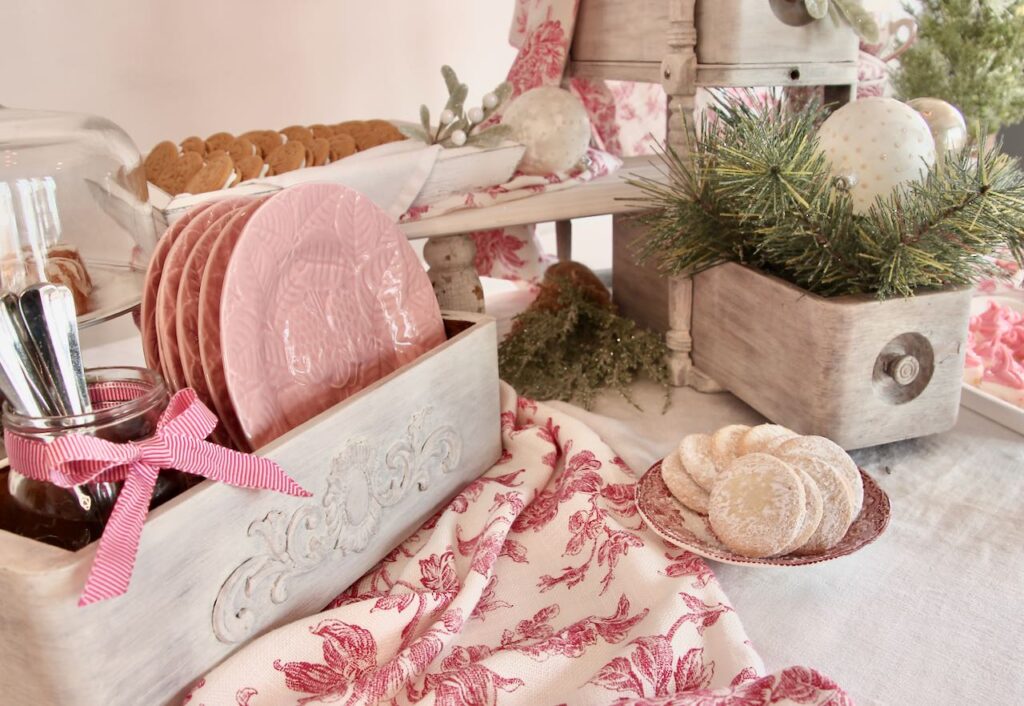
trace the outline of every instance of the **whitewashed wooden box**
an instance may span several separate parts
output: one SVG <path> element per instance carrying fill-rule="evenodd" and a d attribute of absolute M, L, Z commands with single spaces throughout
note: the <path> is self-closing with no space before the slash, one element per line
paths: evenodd
<path fill-rule="evenodd" d="M 882 301 L 871 296 L 819 297 L 786 282 L 731 262 L 698 274 L 693 279 L 692 350 L 694 366 L 772 421 L 804 434 L 827 436 L 848 450 L 947 431 L 955 424 L 959 405 L 971 295 L 968 289 L 950 290 Z"/>
<path fill-rule="evenodd" d="M 253 636 L 320 609 L 426 520 L 437 508 L 499 459 L 501 444 L 495 320 L 481 314 L 446 314 L 447 342 L 260 450 L 259 454 L 274 459 L 314 497 L 299 498 L 205 482 L 155 510 L 146 521 L 130 590 L 121 597 L 78 609 L 77 600 L 94 557 L 95 543 L 74 554 L 0 530 L 0 705 L 151 706 L 179 702 L 186 687 Z"/>
<path fill-rule="evenodd" d="M 829 19 L 814 21 L 804 12 L 802 0 L 581 0 L 571 51 L 573 75 L 661 82 L 671 38 L 685 44 L 687 32 L 695 31 L 696 81 L 701 86 L 750 86 L 840 84 L 855 82 L 858 39 L 846 24 L 836 25 Z"/>

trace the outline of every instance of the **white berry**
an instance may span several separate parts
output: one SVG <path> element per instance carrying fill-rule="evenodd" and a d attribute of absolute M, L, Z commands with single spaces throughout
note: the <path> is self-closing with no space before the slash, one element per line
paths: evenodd
<path fill-rule="evenodd" d="M 468 117 L 471 122 L 475 124 L 483 121 L 484 117 L 484 113 L 482 108 L 478 107 L 472 107 L 468 112 Z"/>
<path fill-rule="evenodd" d="M 494 109 L 498 104 L 498 98 L 496 94 L 491 91 L 483 96 L 482 103 L 483 101 L 483 106 L 487 109 Z"/>
<path fill-rule="evenodd" d="M 454 112 L 449 109 L 444 109 L 440 115 L 440 120 L 442 125 L 447 125 L 451 123 L 455 118 Z"/>
<path fill-rule="evenodd" d="M 453 144 L 457 146 L 461 146 L 465 144 L 467 140 L 467 134 L 462 130 L 455 130 L 451 136 L 451 140 Z"/>

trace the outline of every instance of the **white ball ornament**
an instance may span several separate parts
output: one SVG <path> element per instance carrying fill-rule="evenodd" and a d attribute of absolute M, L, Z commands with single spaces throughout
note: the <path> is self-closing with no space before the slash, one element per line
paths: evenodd
<path fill-rule="evenodd" d="M 890 98 L 872 97 L 850 102 L 838 109 L 823 122 L 818 131 L 819 147 L 830 162 L 833 176 L 845 180 L 849 188 L 854 213 L 866 214 L 877 197 L 886 197 L 900 185 L 922 179 L 936 160 L 935 144 L 928 125 L 919 113 L 906 104 Z"/>
<path fill-rule="evenodd" d="M 483 96 L 482 102 L 485 109 L 494 109 L 498 104 L 499 99 L 497 95 L 493 92 L 489 92 Z"/>
<path fill-rule="evenodd" d="M 966 122 L 960 111 L 953 105 L 943 100 L 932 98 L 916 98 L 906 103 L 920 113 L 928 125 L 935 143 L 937 163 L 941 163 L 948 152 L 955 152 L 963 147 L 967 142 L 968 134 Z"/>
<path fill-rule="evenodd" d="M 547 86 L 533 89 L 521 95 L 509 105 L 503 116 L 502 122 L 512 128 L 512 139 L 525 145 L 526 151 L 518 168 L 525 174 L 548 174 L 567 170 L 578 164 L 586 154 L 591 134 L 590 122 L 586 110 L 580 100 L 567 91 L 556 87 Z"/>
<path fill-rule="evenodd" d="M 462 130 L 455 130 L 451 135 L 451 140 L 454 145 L 458 146 L 462 146 L 466 143 L 467 139 L 466 133 Z"/>
<path fill-rule="evenodd" d="M 472 124 L 476 124 L 482 122 L 484 118 L 484 113 L 482 108 L 478 107 L 473 107 L 467 112 L 467 116 Z"/>
<path fill-rule="evenodd" d="M 442 125 L 447 125 L 451 123 L 455 118 L 454 112 L 449 109 L 446 109 L 441 112 L 440 117 L 440 121 Z"/>

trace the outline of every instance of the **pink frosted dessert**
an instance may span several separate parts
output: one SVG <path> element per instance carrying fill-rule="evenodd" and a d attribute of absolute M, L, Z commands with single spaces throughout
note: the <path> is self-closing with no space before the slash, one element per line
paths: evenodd
<path fill-rule="evenodd" d="M 985 311 L 971 318 L 968 335 L 964 375 L 965 382 L 1012 404 L 1024 408 L 1024 313 L 991 300 Z"/>

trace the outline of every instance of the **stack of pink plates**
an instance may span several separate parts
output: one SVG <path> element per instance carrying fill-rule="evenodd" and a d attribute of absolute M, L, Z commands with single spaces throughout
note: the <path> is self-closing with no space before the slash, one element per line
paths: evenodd
<path fill-rule="evenodd" d="M 172 391 L 190 386 L 221 420 L 213 439 L 246 451 L 258 448 L 407 363 L 444 340 L 443 322 L 430 282 L 405 237 L 385 213 L 358 192 L 336 184 L 304 184 L 268 196 L 231 199 L 196 207 L 173 224 L 160 239 L 148 270 L 142 303 L 141 328 L 147 365 L 161 372 Z"/>

